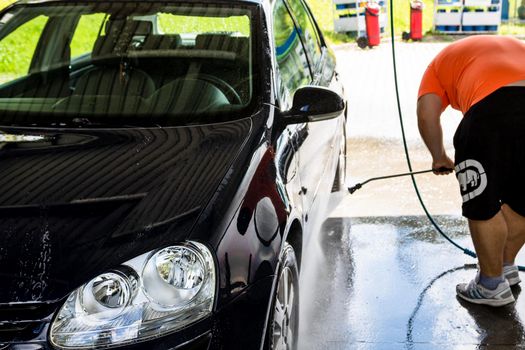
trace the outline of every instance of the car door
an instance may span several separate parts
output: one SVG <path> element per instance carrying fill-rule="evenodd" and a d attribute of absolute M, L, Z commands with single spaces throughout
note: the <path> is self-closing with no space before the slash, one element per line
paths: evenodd
<path fill-rule="evenodd" d="M 280 77 L 279 86 L 281 109 L 286 110 L 291 107 L 293 94 L 297 88 L 308 84 L 319 85 L 332 88 L 338 92 L 342 93 L 341 86 L 334 86 L 334 60 L 322 42 L 322 38 L 308 9 L 302 0 L 277 0 L 274 9 L 274 32 L 278 67 Z M 341 117 L 330 120 L 306 123 L 296 125 L 294 132 L 298 135 L 299 155 L 299 174 L 302 186 L 303 206 L 306 214 L 310 210 L 319 192 L 330 188 L 335 167 L 334 160 L 337 156 L 338 144 L 337 132 L 341 127 Z"/>

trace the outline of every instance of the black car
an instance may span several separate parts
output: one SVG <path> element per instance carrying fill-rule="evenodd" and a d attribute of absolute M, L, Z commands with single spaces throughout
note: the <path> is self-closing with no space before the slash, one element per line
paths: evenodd
<path fill-rule="evenodd" d="M 40 0 L 18 2 L 0 11 L 0 349 L 85 349 L 89 348 L 200 349 L 295 349 L 298 343 L 298 276 L 305 245 L 326 214 L 327 197 L 344 186 L 346 101 L 335 71 L 335 60 L 304 0 L 192 1 L 108 0 Z"/>

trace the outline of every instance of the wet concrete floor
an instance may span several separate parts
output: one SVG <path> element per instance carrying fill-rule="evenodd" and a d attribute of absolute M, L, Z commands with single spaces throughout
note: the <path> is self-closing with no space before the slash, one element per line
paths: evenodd
<path fill-rule="evenodd" d="M 334 349 L 525 349 L 525 297 L 518 286 L 513 291 L 518 300 L 515 304 L 500 308 L 469 305 L 455 298 L 456 283 L 466 282 L 474 277 L 476 260 L 464 254 L 444 240 L 429 223 L 415 195 L 409 177 L 369 183 L 353 195 L 346 195 L 308 245 L 301 273 L 300 289 L 301 307 L 300 350 Z M 340 72 L 349 100 L 349 118 L 347 128 L 347 173 L 349 186 L 372 177 L 407 171 L 395 99 L 390 44 L 384 43 L 372 50 L 360 50 L 355 45 L 336 48 Z M 446 44 L 440 43 L 397 43 L 396 47 L 402 108 L 411 159 L 415 170 L 430 168 L 431 160 L 417 132 L 415 108 L 419 80 L 429 62 Z M 461 201 L 455 176 L 436 176 L 429 174 L 417 176 L 418 185 L 428 209 L 447 233 L 461 245 L 473 250 L 465 221 L 461 216 Z M 448 107 L 443 116 L 445 147 L 453 158 L 452 136 L 462 116 Z M 518 256 L 518 263 L 525 265 L 525 256 L 523 252 Z"/>
<path fill-rule="evenodd" d="M 468 304 L 455 297 L 455 284 L 472 279 L 475 274 L 475 260 L 453 247 L 440 236 L 428 222 L 425 216 L 401 216 L 396 217 L 328 218 L 318 238 L 311 245 L 307 256 L 311 257 L 304 266 L 301 278 L 301 316 L 300 349 L 346 349 L 510 349 L 525 348 L 525 332 L 522 320 L 525 320 L 525 296 L 520 296 L 521 290 L 519 286 L 512 288 L 517 302 L 509 306 L 498 308 Z M 462 246 L 472 247 L 463 218 L 454 216 L 440 216 L 435 219 L 443 229 Z"/>

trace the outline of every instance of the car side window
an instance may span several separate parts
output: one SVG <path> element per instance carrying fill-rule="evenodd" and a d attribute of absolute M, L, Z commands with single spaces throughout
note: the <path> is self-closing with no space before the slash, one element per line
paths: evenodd
<path fill-rule="evenodd" d="M 301 42 L 299 32 L 295 26 L 294 22 L 283 0 L 277 0 L 273 12 L 273 16 L 274 39 L 277 62 L 280 74 L 281 86 L 281 96 L 283 100 L 288 100 L 291 95 L 301 86 L 310 83 L 312 79 L 310 72 L 305 50 Z"/>
<path fill-rule="evenodd" d="M 83 15 L 80 19 L 75 31 L 70 45 L 71 51 L 71 59 L 73 60 L 92 52 L 96 40 L 106 19 L 106 14 L 91 14 L 89 15 Z"/>
<path fill-rule="evenodd" d="M 46 16 L 39 16 L 30 20 L 16 29 L 0 42 L 0 54 L 3 60 L 2 67 L 3 68 L 0 72 L 0 84 L 28 75 L 31 65 L 38 43 L 48 19 Z"/>
<path fill-rule="evenodd" d="M 312 69 L 316 69 L 319 66 L 321 58 L 321 50 L 319 36 L 315 26 L 309 13 L 304 4 L 301 0 L 288 0 L 288 2 L 294 15 L 300 30 L 302 39 L 305 46 Z"/>

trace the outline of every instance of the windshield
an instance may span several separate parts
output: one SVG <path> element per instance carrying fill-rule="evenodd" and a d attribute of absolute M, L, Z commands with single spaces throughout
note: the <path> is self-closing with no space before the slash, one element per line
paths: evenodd
<path fill-rule="evenodd" d="M 254 39 L 253 10 L 243 5 L 188 4 L 144 2 L 96 2 L 19 5 L 12 8 L 0 18 L 0 125 L 58 125 L 81 124 L 180 125 L 226 121 L 246 117 L 255 104 Z"/>

